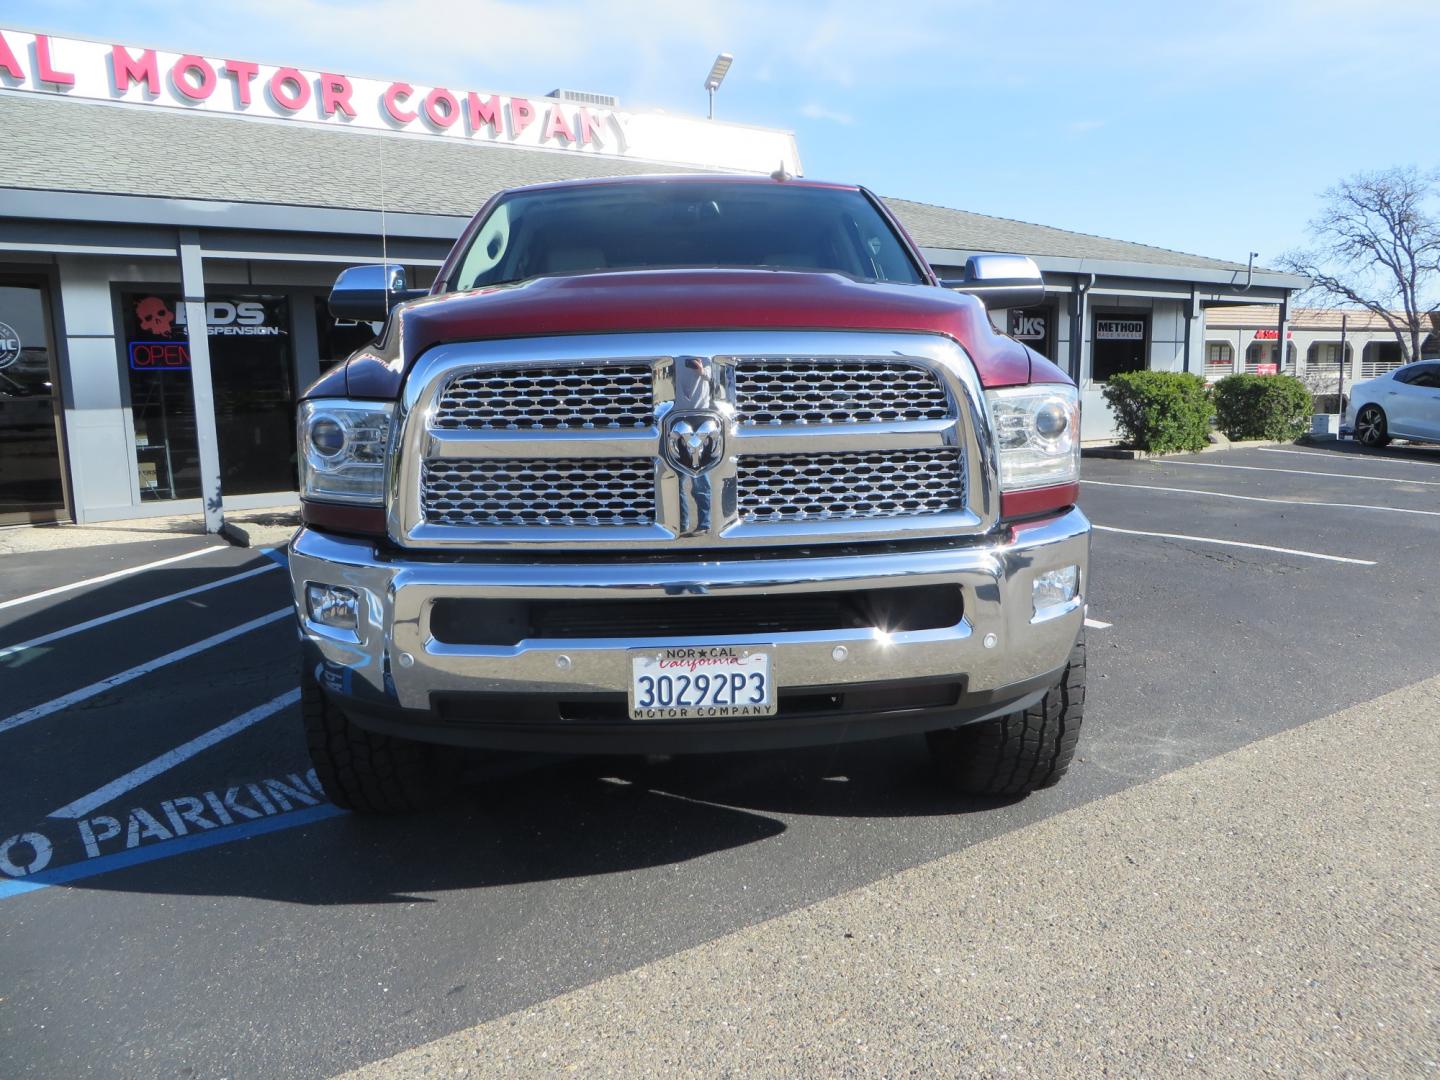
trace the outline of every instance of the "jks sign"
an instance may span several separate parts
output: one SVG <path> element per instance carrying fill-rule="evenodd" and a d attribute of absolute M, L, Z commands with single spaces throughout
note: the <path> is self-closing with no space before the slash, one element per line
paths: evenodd
<path fill-rule="evenodd" d="M 459 88 L 379 81 L 290 66 L 273 66 L 227 57 L 173 52 L 0 29 L 0 87 L 96 100 L 284 119 L 335 126 L 374 128 L 525 146 L 770 171 L 781 160 L 792 173 L 801 171 L 793 137 L 784 132 L 716 124 L 674 116 L 631 114 L 549 98 L 537 99 Z"/>
<path fill-rule="evenodd" d="M 1010 318 L 1011 326 L 1010 335 L 1018 340 L 1030 342 L 1044 340 L 1047 335 L 1047 315 L 1021 310 L 1012 310 Z"/>

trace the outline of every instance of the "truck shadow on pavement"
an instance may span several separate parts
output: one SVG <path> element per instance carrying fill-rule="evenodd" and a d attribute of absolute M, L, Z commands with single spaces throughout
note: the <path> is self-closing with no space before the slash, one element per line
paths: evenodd
<path fill-rule="evenodd" d="M 991 809 L 1014 800 L 968 799 L 947 793 L 931 776 L 921 739 L 900 739 L 783 753 L 674 758 L 658 762 L 618 757 L 496 763 L 501 773 L 474 777 L 456 806 L 432 813 L 386 818 L 346 815 L 71 882 L 70 887 L 96 891 L 208 896 L 242 896 L 311 906 L 437 902 L 440 894 L 597 877 L 672 866 L 772 839 L 787 831 L 787 823 L 769 814 L 877 817 L 948 815 Z"/>
<path fill-rule="evenodd" d="M 766 812 L 837 817 L 918 817 L 988 811 L 1020 801 L 1015 798 L 965 796 L 947 790 L 933 771 L 922 735 L 761 754 L 678 756 L 654 763 L 620 758 L 611 767 L 617 776 L 648 789 L 706 803 Z"/>

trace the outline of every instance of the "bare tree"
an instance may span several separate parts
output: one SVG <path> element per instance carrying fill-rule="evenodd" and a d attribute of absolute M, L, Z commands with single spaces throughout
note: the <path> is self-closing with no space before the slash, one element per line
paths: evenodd
<path fill-rule="evenodd" d="M 1286 269 L 1313 278 L 1315 290 L 1339 302 L 1357 304 L 1373 312 L 1388 325 L 1400 343 L 1407 362 L 1419 358 L 1421 343 L 1431 327 L 1427 315 L 1434 307 L 1436 288 L 1440 283 L 1440 223 L 1429 209 L 1440 184 L 1440 173 L 1424 173 L 1410 167 L 1354 174 L 1323 193 L 1323 211 L 1308 224 L 1316 246 L 1288 253 L 1279 260 Z"/>

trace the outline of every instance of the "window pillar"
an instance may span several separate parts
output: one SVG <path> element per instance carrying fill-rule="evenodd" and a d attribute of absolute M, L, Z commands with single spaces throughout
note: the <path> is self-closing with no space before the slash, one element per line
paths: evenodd
<path fill-rule="evenodd" d="M 206 533 L 218 533 L 224 524 L 219 455 L 209 348 L 209 327 L 206 305 L 202 255 L 197 230 L 180 230 L 179 249 L 181 269 L 182 300 L 186 308 L 197 446 L 200 470 L 201 493 Z"/>

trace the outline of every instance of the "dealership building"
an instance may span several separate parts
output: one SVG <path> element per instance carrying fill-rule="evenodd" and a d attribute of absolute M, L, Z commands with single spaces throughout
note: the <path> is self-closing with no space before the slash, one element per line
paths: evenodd
<path fill-rule="evenodd" d="M 411 285 L 426 285 L 471 214 L 493 193 L 506 187 L 555 179 L 672 172 L 804 173 L 794 136 L 787 131 L 660 113 L 627 112 L 611 97 L 563 90 L 527 96 L 386 80 L 0 28 L 0 119 L 8 160 L 0 185 L 0 525 L 57 520 L 87 522 L 203 511 L 202 493 L 220 493 L 228 510 L 278 505 L 295 499 L 294 403 L 304 386 L 370 336 L 368 326 L 336 325 L 324 303 L 340 267 L 385 259 L 407 266 Z M 1067 368 L 1084 390 L 1086 439 L 1106 439 L 1113 431 L 1100 391 L 1110 374 L 1144 368 L 1211 373 L 1209 309 L 1242 304 L 1290 341 L 1289 297 L 1306 279 L 1223 261 L 896 198 L 886 200 L 941 276 L 957 275 L 970 254 L 1001 251 L 1033 255 L 1046 277 L 1045 303 L 996 315 L 997 324 Z"/>

